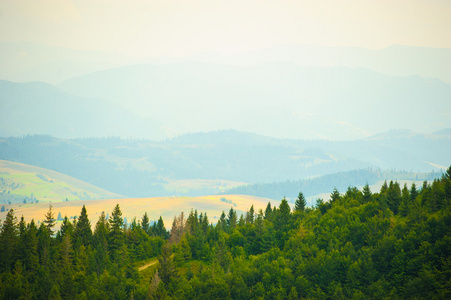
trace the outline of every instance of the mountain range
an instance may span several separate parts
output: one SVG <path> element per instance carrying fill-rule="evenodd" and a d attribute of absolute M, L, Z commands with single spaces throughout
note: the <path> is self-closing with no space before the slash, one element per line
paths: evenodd
<path fill-rule="evenodd" d="M 63 139 L 46 136 L 26 136 L 18 138 L 5 138 L 0 140 L 0 159 L 24 163 L 57 171 L 71 176 L 112 192 L 130 197 L 169 196 L 177 194 L 194 196 L 224 192 L 218 187 L 234 186 L 245 183 L 267 183 L 290 180 L 297 180 L 365 168 L 405 170 L 411 172 L 429 172 L 434 170 L 439 172 L 450 166 L 449 151 L 451 147 L 451 134 L 420 134 L 409 131 L 393 131 L 363 139 L 351 141 L 332 141 L 275 139 L 254 134 L 230 130 L 206 133 L 188 134 L 180 137 L 158 142 L 140 139 L 101 138 L 79 139 Z"/>
<path fill-rule="evenodd" d="M 290 63 L 273 63 L 251 67 L 245 66 L 229 66 L 192 62 L 162 65 L 135 65 L 99 71 L 65 81 L 57 86 L 40 82 L 19 83 L 0 81 L 1 136 L 16 136 L 24 134 L 49 134 L 64 138 L 115 136 L 159 140 L 193 132 L 232 129 L 280 138 L 299 139 L 351 140 L 366 137 L 392 129 L 408 128 L 416 132 L 427 133 L 451 127 L 450 106 L 451 84 L 434 79 L 427 79 L 419 76 L 395 77 L 360 68 L 335 67 L 331 68 L 303 67 Z"/>

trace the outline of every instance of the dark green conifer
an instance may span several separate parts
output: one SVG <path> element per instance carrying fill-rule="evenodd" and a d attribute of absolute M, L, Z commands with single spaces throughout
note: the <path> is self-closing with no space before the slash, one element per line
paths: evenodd
<path fill-rule="evenodd" d="M 54 217 L 54 214 L 53 207 L 50 203 L 48 212 L 45 214 L 45 218 L 43 222 L 48 231 L 49 235 L 53 235 L 54 233 L 53 228 L 55 225 L 56 221 Z"/>
<path fill-rule="evenodd" d="M 306 200 L 302 192 L 299 192 L 298 196 L 295 202 L 295 204 L 294 211 L 300 213 L 300 212 L 304 212 L 305 208 L 307 204 Z"/>
<path fill-rule="evenodd" d="M 150 234 L 150 225 L 149 218 L 147 213 L 146 211 L 143 217 L 142 216 L 141 226 L 144 231 L 148 234 Z"/>
<path fill-rule="evenodd" d="M 16 258 L 16 249 L 19 239 L 18 229 L 17 222 L 17 218 L 14 214 L 14 209 L 9 210 L 3 223 L 1 228 L 0 241 L 0 261 L 1 265 L 0 266 L 2 271 L 10 271 Z"/>
<path fill-rule="evenodd" d="M 88 217 L 87 212 L 85 205 L 83 205 L 80 215 L 76 224 L 74 232 L 74 236 L 77 247 L 81 245 L 85 245 L 86 247 L 91 244 L 92 233 L 91 224 Z"/>

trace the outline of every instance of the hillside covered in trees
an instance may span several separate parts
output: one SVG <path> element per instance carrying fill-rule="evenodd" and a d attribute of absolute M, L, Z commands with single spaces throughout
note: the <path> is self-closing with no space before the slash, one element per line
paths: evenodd
<path fill-rule="evenodd" d="M 33 221 L 27 224 L 23 219 L 19 221 L 11 209 L 1 227 L 0 242 L 0 299 L 302 299 L 446 299 L 451 297 L 451 166 L 441 178 L 419 186 L 401 186 L 396 182 L 388 182 L 375 194 L 366 185 L 362 191 L 350 187 L 342 195 L 334 188 L 329 203 L 318 199 L 315 207 L 307 207 L 302 191 L 292 209 L 284 198 L 278 208 L 269 204 L 264 211 L 255 211 L 252 205 L 245 215 L 238 216 L 233 207 L 222 215 L 216 224 L 210 223 L 207 215 L 194 209 L 186 218 L 183 213 L 176 217 L 168 233 L 161 219 L 151 226 L 146 213 L 141 220 L 133 220 L 130 227 L 125 227 L 118 204 L 107 219 L 103 213 L 92 230 L 87 211 L 84 207 L 76 221 L 71 222 L 66 218 L 60 231 L 53 233 L 54 217 L 51 208 L 39 226 Z M 158 263 L 138 272 L 137 264 L 157 256 Z"/>

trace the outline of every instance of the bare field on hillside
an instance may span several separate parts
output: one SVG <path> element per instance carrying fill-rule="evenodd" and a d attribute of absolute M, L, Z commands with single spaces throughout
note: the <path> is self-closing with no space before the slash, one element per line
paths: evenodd
<path fill-rule="evenodd" d="M 86 205 L 88 216 L 93 227 L 97 221 L 102 212 L 111 213 L 116 204 L 120 206 L 123 216 L 130 223 L 135 216 L 139 221 L 146 211 L 148 213 L 150 220 L 157 220 L 161 215 L 167 229 L 170 229 L 174 216 L 178 215 L 183 211 L 187 217 L 192 209 L 197 209 L 199 214 L 202 212 L 207 214 L 210 222 L 216 223 L 223 210 L 227 214 L 231 207 L 238 211 L 238 214 L 243 213 L 253 205 L 256 212 L 260 209 L 265 209 L 268 202 L 271 201 L 272 205 L 278 205 L 279 202 L 264 198 L 242 195 L 212 195 L 214 196 L 192 197 L 167 197 L 112 199 L 102 200 L 58 202 L 52 203 L 56 219 L 60 212 L 62 217 L 67 215 L 68 217 L 79 216 L 82 206 Z M 14 209 L 15 215 L 19 218 L 23 215 L 26 221 L 29 222 L 33 219 L 37 222 L 42 221 L 49 208 L 49 203 L 39 203 L 37 204 L 20 204 L 4 205 L 8 209 Z M 7 212 L 0 212 L 0 218 L 4 220 Z"/>

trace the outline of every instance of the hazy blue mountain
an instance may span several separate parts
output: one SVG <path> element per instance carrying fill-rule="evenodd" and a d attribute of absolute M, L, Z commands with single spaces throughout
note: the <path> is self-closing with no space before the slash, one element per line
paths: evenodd
<path fill-rule="evenodd" d="M 70 95 L 49 84 L 36 82 L 24 83 L 16 83 L 0 80 L 0 136 L 17 136 L 31 134 L 48 134 L 64 138 L 103 136 L 141 137 L 159 139 L 164 138 L 165 134 L 157 122 L 139 117 L 123 108 L 104 100 Z"/>
<path fill-rule="evenodd" d="M 58 83 L 64 80 L 96 71 L 133 63 L 174 63 L 182 61 L 195 61 L 236 66 L 254 66 L 274 62 L 291 62 L 302 66 L 321 67 L 362 67 L 388 75 L 395 76 L 405 76 L 416 75 L 426 78 L 436 78 L 451 84 L 451 49 L 406 46 L 396 45 L 381 49 L 369 49 L 353 47 L 331 47 L 308 45 L 282 45 L 231 55 L 222 55 L 215 53 L 201 53 L 189 57 L 173 58 L 169 57 L 156 59 L 144 58 L 139 61 L 117 54 L 99 51 L 62 48 L 35 43 L 19 42 L 0 42 L 0 79 L 23 82 L 30 81 L 39 81 L 51 83 Z"/>
<path fill-rule="evenodd" d="M 193 56 L 192 60 L 214 63 L 245 66 L 259 65 L 264 63 L 281 61 L 294 63 L 304 66 L 329 67 L 335 66 L 348 67 L 360 67 L 370 69 L 391 76 L 406 76 L 417 75 L 426 78 L 435 78 L 446 82 L 451 83 L 451 49 L 406 46 L 396 45 L 381 49 L 369 49 L 353 47 L 331 47 L 308 45 L 280 45 L 272 47 L 243 53 L 231 55 L 220 55 L 212 53 L 206 53 Z"/>
<path fill-rule="evenodd" d="M 206 133 L 188 134 L 180 137 L 158 142 L 145 140 L 110 138 L 70 139 L 59 139 L 46 136 L 27 136 L 20 138 L 8 138 L 0 140 L 0 159 L 15 161 L 46 168 L 66 174 L 113 192 L 127 196 L 169 196 L 174 194 L 166 188 L 172 180 L 187 181 L 192 180 L 196 181 L 209 180 L 216 182 L 223 180 L 248 183 L 262 183 L 304 179 L 334 173 L 367 168 L 405 170 L 411 172 L 428 172 L 447 168 L 451 163 L 449 152 L 451 148 L 451 136 L 418 134 L 407 131 L 392 131 L 365 139 L 350 141 L 298 140 L 278 139 L 230 130 Z M 187 194 L 196 195 L 206 191 L 211 192 L 207 184 L 202 187 L 190 187 Z"/>
<path fill-rule="evenodd" d="M 451 109 L 451 85 L 438 80 L 426 79 L 418 76 L 392 77 L 366 69 L 337 67 L 331 68 L 303 67 L 290 63 L 273 63 L 256 66 L 229 66 L 191 62 L 164 65 L 136 65 L 96 72 L 65 81 L 58 86 L 69 93 L 91 98 L 106 99 L 124 107 L 142 116 L 147 116 L 158 121 L 167 128 L 173 130 L 174 135 L 191 132 L 225 129 L 236 129 L 281 138 L 348 140 L 366 137 L 376 133 L 399 128 L 407 128 L 419 132 L 430 132 L 451 126 L 451 120 L 447 114 Z M 426 128 L 423 124 L 434 124 Z M 427 104 L 427 113 L 423 109 Z"/>
<path fill-rule="evenodd" d="M 82 75 L 96 71 L 106 69 L 123 65 L 131 62 L 131 59 L 120 55 L 99 51 L 89 50 L 71 49 L 26 42 L 0 42 L 0 79 L 17 82 L 40 81 L 54 84 L 73 77 Z"/>

